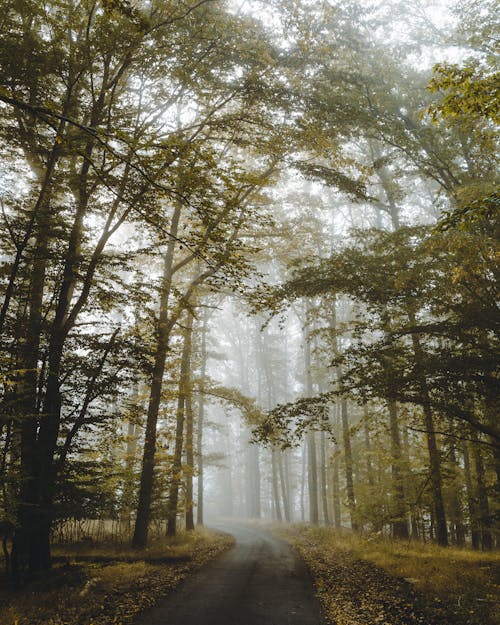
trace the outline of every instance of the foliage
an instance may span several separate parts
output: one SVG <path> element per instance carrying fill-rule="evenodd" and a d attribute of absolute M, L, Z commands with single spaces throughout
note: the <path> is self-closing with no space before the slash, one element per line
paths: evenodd
<path fill-rule="evenodd" d="M 443 92 L 443 97 L 439 104 L 433 104 L 430 109 L 433 118 L 435 122 L 440 118 L 468 117 L 469 124 L 473 120 L 488 119 L 496 124 L 500 124 L 500 73 L 487 71 L 476 64 L 471 64 L 463 66 L 441 64 L 434 67 L 434 75 L 428 87 L 431 92 Z"/>
<path fill-rule="evenodd" d="M 237 388 L 230 388 L 212 385 L 203 391 L 211 398 L 223 402 L 231 407 L 240 411 L 245 422 L 249 425 L 254 425 L 261 422 L 264 415 L 254 399 L 243 395 Z"/>
<path fill-rule="evenodd" d="M 498 348 L 495 337 L 498 327 L 498 311 L 494 296 L 497 286 L 495 267 L 496 243 L 494 239 L 470 232 L 452 231 L 438 235 L 427 228 L 404 228 L 395 233 L 377 231 L 356 233 L 353 246 L 345 248 L 314 266 L 295 272 L 295 276 L 273 293 L 270 304 L 279 306 L 298 297 L 337 293 L 347 294 L 363 304 L 364 312 L 353 322 L 351 345 L 333 361 L 332 365 L 342 364 L 344 368 L 339 387 L 361 401 L 377 398 L 392 398 L 402 402 L 423 404 L 418 377 L 423 374 L 428 382 L 432 403 L 438 412 L 453 420 L 464 421 L 498 441 L 500 433 L 480 408 L 496 393 Z M 416 333 L 424 343 L 425 356 L 423 361 L 416 362 L 411 339 Z"/>
<path fill-rule="evenodd" d="M 328 408 L 335 396 L 334 393 L 326 393 L 310 398 L 300 398 L 294 402 L 286 404 L 280 404 L 268 412 L 258 425 L 254 426 L 253 431 L 257 441 L 278 445 L 283 449 L 298 446 L 303 439 L 306 432 L 311 431 L 324 431 L 332 433 L 332 426 Z"/>

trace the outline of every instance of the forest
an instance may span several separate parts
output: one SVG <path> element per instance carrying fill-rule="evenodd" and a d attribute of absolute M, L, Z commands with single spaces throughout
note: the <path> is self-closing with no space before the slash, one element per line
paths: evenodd
<path fill-rule="evenodd" d="M 0 0 L 0 46 L 0 526 L 7 583 L 17 589 L 56 570 L 60 545 L 118 544 L 142 553 L 159 539 L 173 541 L 219 517 L 316 526 L 365 539 L 403 541 L 423 550 L 429 545 L 486 555 L 500 546 L 500 423 L 498 419 L 498 280 L 500 75 L 498 71 L 500 8 L 496 0 L 383 0 Z"/>

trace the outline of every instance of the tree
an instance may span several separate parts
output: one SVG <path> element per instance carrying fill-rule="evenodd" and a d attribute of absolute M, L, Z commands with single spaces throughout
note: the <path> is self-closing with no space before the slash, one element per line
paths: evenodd
<path fill-rule="evenodd" d="M 457 232 L 439 235 L 424 228 L 404 228 L 394 233 L 375 231 L 358 233 L 353 247 L 344 249 L 316 266 L 295 272 L 297 276 L 279 289 L 280 296 L 289 300 L 297 297 L 342 292 L 354 297 L 366 307 L 365 320 L 356 322 L 351 346 L 333 361 L 344 367 L 340 388 L 362 402 L 377 398 L 421 405 L 424 415 L 424 425 L 429 447 L 430 475 L 441 544 L 446 544 L 446 525 L 441 492 L 440 459 L 436 444 L 435 414 L 451 422 L 469 426 L 489 436 L 492 446 L 497 449 L 500 440 L 498 429 L 492 422 L 485 407 L 495 385 L 495 332 L 497 313 L 492 293 L 496 287 L 492 263 L 495 241 L 480 235 Z"/>
<path fill-rule="evenodd" d="M 30 182 L 21 192 L 8 196 L 3 234 L 12 255 L 5 263 L 6 288 L 1 314 L 2 329 L 10 336 L 15 325 L 22 326 L 27 341 L 17 340 L 10 352 L 17 381 L 8 403 L 20 414 L 20 482 L 18 521 L 14 548 L 19 569 L 34 572 L 50 567 L 49 537 L 53 514 L 54 491 L 59 464 L 56 459 L 66 408 L 62 384 L 67 378 L 67 355 L 84 316 L 113 309 L 113 297 L 98 285 L 108 284 L 108 253 L 121 232 L 137 224 L 172 240 L 170 206 L 189 199 L 191 212 L 198 211 L 205 228 L 195 227 L 190 253 L 197 257 L 209 238 L 212 249 L 204 248 L 218 268 L 229 248 L 213 251 L 223 233 L 208 207 L 218 202 L 216 186 L 206 203 L 201 200 L 202 168 L 214 169 L 214 153 L 231 145 L 236 149 L 226 163 L 238 179 L 244 133 L 251 115 L 237 117 L 235 105 L 259 108 L 254 95 L 265 90 L 257 71 L 268 68 L 269 58 L 261 56 L 268 44 L 243 43 L 240 30 L 249 20 L 231 15 L 208 1 L 181 6 L 167 1 L 144 9 L 121 4 L 100 6 L 83 2 L 75 5 L 10 5 L 3 19 L 9 35 L 2 52 L 2 132 L 8 143 L 12 175 L 25 172 Z M 179 108 L 195 105 L 196 114 L 186 113 L 177 124 Z M 238 41 L 230 44 L 220 33 L 233 31 Z M 121 257 L 123 263 L 136 252 L 131 245 Z M 235 81 L 230 67 L 242 68 L 241 79 Z M 118 303 L 122 290 L 118 287 L 114 301 Z M 20 321 L 15 310 L 23 310 Z"/>

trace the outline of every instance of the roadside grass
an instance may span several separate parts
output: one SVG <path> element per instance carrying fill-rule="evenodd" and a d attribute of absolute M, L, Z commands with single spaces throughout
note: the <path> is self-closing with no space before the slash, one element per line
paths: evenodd
<path fill-rule="evenodd" d="M 139 550 L 133 548 L 127 543 L 120 544 L 106 541 L 93 543 L 79 542 L 68 545 L 64 544 L 55 544 L 52 549 L 52 557 L 55 562 L 74 562 L 89 561 L 100 562 L 125 561 L 132 562 L 140 560 L 159 561 L 179 561 L 191 558 L 193 548 L 201 541 L 208 539 L 211 533 L 201 527 L 194 532 L 180 532 L 173 538 L 165 538 L 152 540 L 146 548 Z"/>
<path fill-rule="evenodd" d="M 417 602 L 423 611 L 430 610 L 431 618 L 437 618 L 437 623 L 466 623 L 470 625 L 500 625 L 500 552 L 480 552 L 464 548 L 443 548 L 433 544 L 414 541 L 398 541 L 369 536 L 364 537 L 323 527 L 294 526 L 282 531 L 283 535 L 294 543 L 307 562 L 315 579 L 316 585 L 333 622 L 341 622 L 338 617 L 338 606 L 332 596 L 339 590 L 338 581 L 332 578 L 333 567 L 343 566 L 337 572 L 337 577 L 359 568 L 358 576 L 365 576 L 366 583 L 375 578 L 374 572 L 361 567 L 360 562 L 369 563 L 389 576 L 385 582 L 407 597 L 408 605 Z M 363 602 L 363 597 L 353 597 L 353 605 L 358 601 Z M 364 593 L 362 585 L 359 593 Z"/>
<path fill-rule="evenodd" d="M 403 542 L 376 540 L 367 539 L 359 542 L 357 554 L 394 575 L 405 578 L 421 591 L 438 596 L 450 597 L 458 603 L 466 598 L 500 601 L 500 552 L 483 552 L 470 549 L 452 547 L 444 548 L 431 543 Z"/>
<path fill-rule="evenodd" d="M 54 555 L 59 559 L 50 574 L 44 578 L 28 583 L 19 591 L 9 592 L 5 584 L 0 589 L 0 625 L 128 625 L 139 612 L 154 605 L 204 564 L 232 546 L 234 538 L 221 533 L 203 529 L 193 532 L 183 532 L 172 541 L 158 540 L 146 549 L 140 551 L 108 544 L 60 546 L 54 547 Z"/>
<path fill-rule="evenodd" d="M 351 533 L 342 533 L 326 528 L 301 528 L 300 534 L 334 550 L 342 549 L 352 551 L 357 557 L 370 561 L 392 575 L 410 580 L 417 589 L 437 596 L 441 595 L 457 597 L 468 594 L 472 591 L 476 596 L 486 599 L 499 599 L 500 552 L 486 552 L 463 548 L 450 547 L 444 548 L 432 543 L 422 543 L 415 541 L 399 541 L 376 536 L 358 536 Z"/>

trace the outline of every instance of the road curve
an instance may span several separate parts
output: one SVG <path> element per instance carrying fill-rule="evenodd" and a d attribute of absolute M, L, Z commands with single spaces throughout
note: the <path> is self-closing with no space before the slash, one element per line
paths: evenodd
<path fill-rule="evenodd" d="M 318 601 L 314 595 L 312 581 L 304 564 L 285 542 L 260 529 L 246 526 L 228 525 L 219 525 L 215 528 L 232 534 L 236 540 L 235 547 L 190 578 L 176 591 L 165 598 L 155 607 L 143 613 L 134 621 L 135 625 L 323 625 Z"/>

